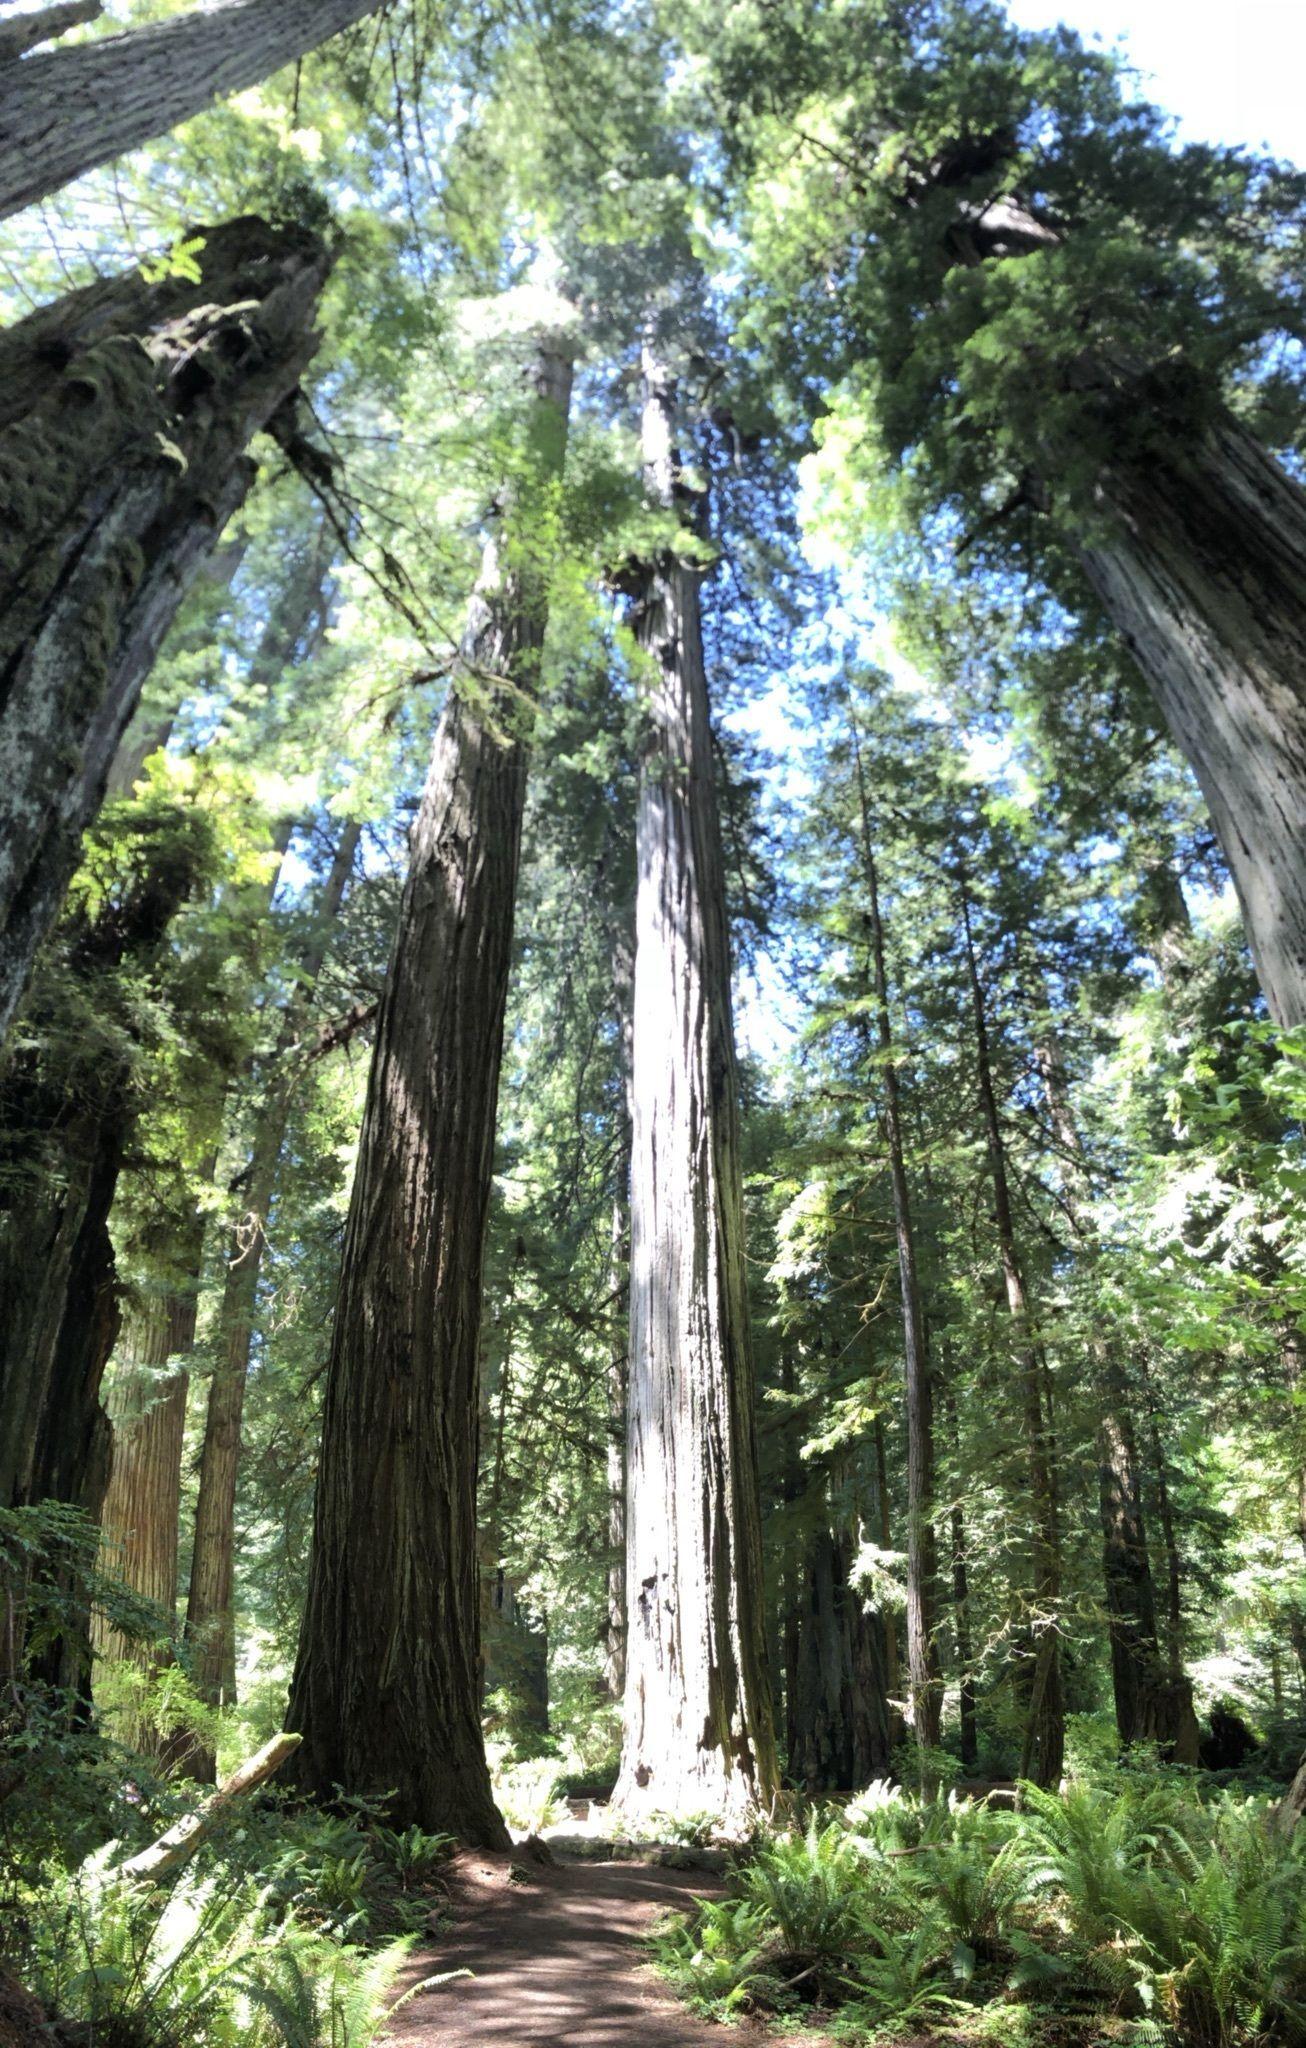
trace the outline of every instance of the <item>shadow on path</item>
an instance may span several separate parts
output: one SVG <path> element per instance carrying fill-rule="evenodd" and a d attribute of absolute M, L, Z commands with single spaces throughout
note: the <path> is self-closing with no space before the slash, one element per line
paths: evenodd
<path fill-rule="evenodd" d="M 475 1975 L 419 1994 L 397 2015 L 389 2041 L 397 2048 L 582 2048 L 722 2048 L 722 2030 L 687 2013 L 647 1964 L 640 1941 L 665 1909 L 688 1907 L 696 1896 L 719 1896 L 725 1887 L 718 1876 L 622 1862 L 586 1862 L 532 1870 L 526 1884 L 510 1880 L 510 1859 L 463 1854 L 455 1867 L 451 1904 L 454 1923 L 414 1957 L 398 1991 L 432 1974 L 467 1967 Z M 734 2043 L 766 2038 L 747 2028 L 730 2035 Z"/>

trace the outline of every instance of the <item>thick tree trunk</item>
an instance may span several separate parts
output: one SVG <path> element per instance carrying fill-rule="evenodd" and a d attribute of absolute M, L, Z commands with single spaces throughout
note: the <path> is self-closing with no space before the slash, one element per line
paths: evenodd
<path fill-rule="evenodd" d="M 270 1072 L 257 1119 L 253 1149 L 242 1182 L 246 1207 L 231 1231 L 217 1335 L 217 1354 L 206 1406 L 185 1629 L 196 1693 L 209 1705 L 230 1704 L 234 1697 L 235 1643 L 233 1612 L 236 1496 L 241 1452 L 243 1414 L 267 1224 L 293 1101 L 294 1076 L 285 1070 L 286 1060 L 303 1027 L 308 1000 L 324 964 L 357 855 L 362 828 L 352 821 L 343 827 L 316 911 L 313 930 L 298 960 L 297 992 L 287 1004 L 271 1057 Z M 215 1780 L 216 1755 L 196 1741 L 185 1748 L 187 1773 L 204 1783 Z"/>
<path fill-rule="evenodd" d="M 106 1407 L 113 1433 L 111 1474 L 101 1516 L 101 1568 L 161 1610 L 162 1625 L 170 1634 L 175 1620 L 182 1463 L 189 1378 L 188 1360 L 194 1341 L 198 1297 L 193 1289 L 160 1296 L 127 1321 L 119 1359 L 111 1370 Z M 96 1657 L 106 1661 L 127 1660 L 151 1671 L 166 1659 L 156 1644 L 125 1638 L 98 1613 L 93 1622 L 92 1643 Z M 133 1720 L 128 1736 L 135 1748 L 160 1753 L 164 1745 L 152 1725 Z"/>
<path fill-rule="evenodd" d="M 627 1557 L 628 1610 L 624 1748 L 615 1802 L 628 1816 L 713 1811 L 736 1823 L 772 1799 L 777 1779 L 766 1654 L 757 1456 L 745 1265 L 728 921 L 699 605 L 700 569 L 669 551 L 649 569 L 634 619 L 648 663 L 649 696 L 638 805 Z M 669 507 L 680 480 L 674 446 L 675 384 L 646 349 L 644 449 L 650 488 Z"/>
<path fill-rule="evenodd" d="M 625 1455 L 628 1359 L 630 1245 L 628 1195 L 624 1189 L 613 1201 L 609 1269 L 614 1305 L 613 1337 L 607 1372 L 607 1440 L 605 1465 L 608 1551 L 604 1686 L 608 1699 L 617 1703 L 624 1697 L 626 1673 L 626 1459 Z M 621 1150 L 628 1177 L 630 1153 L 628 1143 Z"/>
<path fill-rule="evenodd" d="M 934 1470 L 933 1399 L 906 1170 L 897 1061 L 893 1056 L 883 929 L 867 789 L 855 715 L 850 725 L 858 784 L 863 863 L 884 1093 L 884 1126 L 891 1175 L 904 1345 L 907 1446 L 907 1590 L 906 1609 L 910 1719 L 916 1741 L 926 1747 L 938 1748 L 941 1732 L 941 1689 L 935 1633 L 937 1610 L 937 1554 L 931 1515 Z"/>
<path fill-rule="evenodd" d="M 822 1527 L 810 1538 L 804 1563 L 804 1596 L 798 1615 L 794 1694 L 789 1706 L 790 1730 L 789 1772 L 795 1783 L 810 1795 L 858 1789 L 889 1771 L 890 1735 L 883 1632 L 848 1579 L 855 1549 L 849 1532 Z"/>
<path fill-rule="evenodd" d="M 251 87 L 376 10 L 381 0 L 212 0 L 165 19 L 63 49 L 42 51 L 0 71 L 0 219 L 38 200 L 80 175 L 164 134 L 221 99 Z M 82 9 L 81 19 L 100 10 Z"/>
<path fill-rule="evenodd" d="M 1000 1256 L 1020 1375 L 1032 1513 L 1033 1579 L 1030 1628 L 1033 1650 L 1028 1677 L 1028 1709 L 1019 1775 L 1046 1787 L 1059 1781 L 1064 1759 L 1065 1716 L 1060 1657 L 1061 1562 L 1053 1435 L 1045 1403 L 1044 1368 L 1030 1323 L 1028 1297 L 1017 1246 L 1003 1139 L 993 1078 L 987 1011 L 974 948 L 969 900 L 963 883 L 961 906 L 966 965 L 973 1006 L 977 1079 L 985 1130 Z"/>
<path fill-rule="evenodd" d="M 1272 1015 L 1285 1026 L 1306 1022 L 1306 495 L 1240 424 L 1223 414 L 1190 447 L 1151 464 L 1105 472 L 1098 491 L 1113 534 L 1079 550 L 1089 581 L 1135 657 L 1202 789 L 1238 892 L 1252 955 Z"/>
<path fill-rule="evenodd" d="M 520 543 L 534 539 L 539 504 L 508 505 L 508 522 L 522 522 L 505 555 L 490 541 L 455 680 L 437 733 L 382 1003 L 347 1233 L 328 1373 L 307 1603 L 288 1721 L 304 1738 L 294 1774 L 302 1789 L 328 1797 L 337 1783 L 356 1793 L 396 1791 L 396 1819 L 501 1847 L 508 1838 L 491 1796 L 478 1716 L 480 1667 L 476 1487 L 481 1278 L 530 736 L 547 614 L 547 565 Z M 550 501 L 562 472 L 571 381 L 570 357 L 550 346 L 538 358 L 531 443 L 538 496 Z"/>
<path fill-rule="evenodd" d="M 313 312 L 331 260 L 316 236 L 250 218 L 207 230 L 198 283 L 172 278 L 150 285 L 138 274 L 98 281 L 0 334 L 0 1023 L 3 1037 L 28 977 L 35 951 L 52 926 L 149 668 L 190 581 L 254 477 L 246 446 L 290 395 L 314 352 Z"/>

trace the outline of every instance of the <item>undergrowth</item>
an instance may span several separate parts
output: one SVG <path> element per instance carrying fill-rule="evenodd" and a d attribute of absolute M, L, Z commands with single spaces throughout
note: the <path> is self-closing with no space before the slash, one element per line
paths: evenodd
<path fill-rule="evenodd" d="M 959 2046 L 1132 2043 L 1139 2048 L 1303 2048 L 1306 2030 L 1306 1855 L 1273 1825 L 1268 1800 L 1222 1791 L 1207 1796 L 1176 1780 L 1149 1784 L 1120 1773 L 1115 1782 L 1073 1782 L 1058 1794 L 1023 1787 L 1018 1808 L 880 1786 L 844 1811 L 814 1809 L 805 1824 L 762 1833 L 735 1868 L 730 1893 L 665 1926 L 655 1939 L 659 1961 L 698 2011 L 722 2019 L 763 2011 L 792 2026 L 814 2010 L 834 2037 L 869 2044 L 928 2035 Z"/>

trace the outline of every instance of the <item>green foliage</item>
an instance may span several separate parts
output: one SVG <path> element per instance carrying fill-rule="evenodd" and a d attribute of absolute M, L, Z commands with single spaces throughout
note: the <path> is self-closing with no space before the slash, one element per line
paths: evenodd
<path fill-rule="evenodd" d="M 1241 2048 L 1306 2040 L 1306 1912 L 1301 1849 L 1274 1828 L 1263 1800 L 1200 1799 L 1189 1788 L 1118 1777 L 1111 1783 L 1070 1783 L 1061 1794 L 1024 1787 L 1018 1812 L 954 1798 L 923 1801 L 901 1791 L 876 1797 L 845 1814 L 813 1814 L 803 1832 L 782 1831 L 759 1845 L 734 1876 L 731 1899 L 704 1903 L 692 1919 L 660 1933 L 656 1948 L 665 1969 L 706 2011 L 779 2006 L 795 1997 L 844 2007 L 861 2024 L 902 2026 L 934 2015 L 990 2013 L 995 2038 L 1020 2038 L 1020 2007 L 1087 2003 L 1100 2014 L 1138 2022 L 1129 2038 L 1171 2040 L 1185 2048 Z M 1013 2033 L 1000 2033 L 1003 2010 Z"/>

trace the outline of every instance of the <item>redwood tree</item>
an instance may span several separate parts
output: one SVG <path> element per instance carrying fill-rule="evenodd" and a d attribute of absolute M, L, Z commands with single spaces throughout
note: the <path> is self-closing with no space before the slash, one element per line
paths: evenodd
<path fill-rule="evenodd" d="M 531 725 L 547 618 L 549 567 L 541 544 L 562 472 L 572 376 L 567 345 L 553 338 L 538 351 L 525 473 L 501 509 L 503 536 L 492 531 L 412 836 L 411 862 L 380 1011 L 328 1368 L 307 1600 L 287 1724 L 303 1736 L 293 1774 L 307 1791 L 395 1792 L 396 1819 L 496 1847 L 508 1840 L 491 1795 L 480 1729 L 476 1485 L 481 1278 Z"/>
<path fill-rule="evenodd" d="M 647 565 L 633 621 L 644 656 L 648 695 L 636 832 L 638 869 L 634 1014 L 627 1494 L 627 1628 L 624 1748 L 615 1801 L 628 1816 L 713 1810 L 737 1823 L 775 1793 L 777 1776 L 765 1647 L 753 1376 L 748 1325 L 728 920 L 699 599 L 702 567 L 687 536 Z M 669 510 L 683 488 L 675 446 L 676 385 L 663 363 L 646 347 L 643 434 L 646 472 L 654 498 Z"/>
<path fill-rule="evenodd" d="M 151 283 L 139 272 L 102 279 L 29 316 L 0 336 L 0 934 L 0 1037 L 8 1029 L 40 943 L 53 924 L 146 675 L 190 581 L 254 478 L 246 446 L 292 394 L 316 347 L 312 316 L 332 258 L 316 234 L 250 217 L 206 230 L 197 279 L 173 275 Z"/>
<path fill-rule="evenodd" d="M 38 200 L 80 175 L 164 134 L 220 99 L 252 86 L 378 9 L 378 0 L 216 0 L 164 19 L 64 48 L 38 50 L 12 63 L 0 47 L 0 219 Z M 73 23 L 51 8 L 46 32 L 53 37 Z M 65 16 L 86 19 L 102 11 L 95 6 L 62 10 Z"/>

